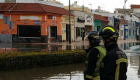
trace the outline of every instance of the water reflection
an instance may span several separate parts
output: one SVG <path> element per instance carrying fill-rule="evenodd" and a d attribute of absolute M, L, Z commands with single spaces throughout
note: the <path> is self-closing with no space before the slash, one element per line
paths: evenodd
<path fill-rule="evenodd" d="M 83 65 L 84 67 L 83 63 L 78 63 L 80 64 L 63 65 L 59 66 L 47 67 L 42 68 L 26 69 L 22 70 L 6 71 L 1 71 L 0 74 L 1 78 L 0 76 L 0 80 L 55 80 L 53 79 L 62 80 L 60 79 L 67 80 L 83 80 L 83 74 L 82 74 L 84 69 Z"/>
<path fill-rule="evenodd" d="M 26 51 L 27 53 L 27 51 L 31 52 L 29 51 L 42 52 L 40 51 L 45 52 L 50 51 L 65 50 L 76 50 L 74 49 L 84 50 L 88 48 L 90 46 L 86 45 L 82 44 L 84 45 L 75 45 L 77 44 L 69 45 L 49 45 L 45 44 L 47 45 L 41 44 L 13 44 L 9 43 L 6 45 L 7 51 L 8 52 L 16 52 L 20 51 L 25 52 Z M 133 46 L 140 45 L 140 43 L 125 43 L 121 44 L 118 44 L 118 45 L 121 50 L 125 50 L 130 48 L 129 47 Z M 4 43 L 0 43 L 0 53 L 5 52 L 5 50 Z M 104 47 L 103 44 L 102 47 Z"/>
<path fill-rule="evenodd" d="M 83 80 L 83 76 L 84 64 L 82 63 L 77 63 L 79 64 L 74 64 L 64 65 L 56 66 L 44 67 L 40 68 L 26 69 L 21 70 L 5 71 L 0 71 L 0 80 Z M 139 68 L 140 64 L 140 54 L 132 53 L 126 53 L 128 57 L 128 62 L 129 62 L 127 74 L 127 80 L 140 80 L 140 66 Z"/>
<path fill-rule="evenodd" d="M 127 74 L 128 79 L 126 80 L 140 80 L 140 76 L 139 78 L 140 72 L 140 66 L 139 68 L 140 64 L 140 55 L 137 55 L 133 53 L 132 53 L 128 55 L 127 54 L 129 63 Z M 133 56 L 133 54 L 134 54 L 134 55 Z"/>

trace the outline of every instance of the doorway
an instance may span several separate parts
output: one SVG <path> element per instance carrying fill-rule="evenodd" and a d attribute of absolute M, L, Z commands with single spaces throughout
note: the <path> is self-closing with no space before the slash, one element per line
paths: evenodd
<path fill-rule="evenodd" d="M 69 30 L 68 32 L 69 28 L 69 24 L 66 24 L 66 41 L 69 41 L 69 35 L 68 37 L 69 34 Z"/>
<path fill-rule="evenodd" d="M 51 35 L 51 39 L 57 39 L 57 26 L 51 26 L 50 28 L 51 32 L 50 30 Z"/>
<path fill-rule="evenodd" d="M 97 26 L 96 31 L 98 32 L 100 30 L 100 26 Z"/>

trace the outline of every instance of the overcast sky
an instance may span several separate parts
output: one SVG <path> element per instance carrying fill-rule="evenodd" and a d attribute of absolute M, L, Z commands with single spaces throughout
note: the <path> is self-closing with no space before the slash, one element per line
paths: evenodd
<path fill-rule="evenodd" d="M 78 5 L 83 5 L 83 2 L 85 6 L 91 8 L 91 6 L 88 4 L 92 4 L 92 8 L 92 9 L 96 9 L 99 7 L 97 6 L 102 6 L 104 10 L 111 11 L 109 12 L 114 12 L 115 8 L 123 8 L 124 4 L 124 0 L 71 0 L 71 4 L 75 2 L 73 1 L 77 1 L 78 3 Z M 126 4 L 126 8 L 130 8 L 130 5 L 133 4 L 139 4 L 140 6 L 140 0 L 128 0 Z M 69 2 L 69 0 L 56 0 L 59 1 L 65 5 L 66 6 L 68 6 Z"/>

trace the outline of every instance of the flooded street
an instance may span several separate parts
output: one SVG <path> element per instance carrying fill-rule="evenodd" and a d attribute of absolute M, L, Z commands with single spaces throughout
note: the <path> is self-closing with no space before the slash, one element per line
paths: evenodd
<path fill-rule="evenodd" d="M 83 80 L 83 75 L 84 65 L 83 63 L 79 63 L 77 64 L 61 65 L 60 66 L 44 67 L 40 68 L 26 69 L 21 70 L 5 71 L 1 71 L 0 74 L 0 80 Z M 140 80 L 140 67 L 139 69 L 140 63 L 140 54 L 132 53 L 127 53 L 129 63 L 127 75 L 128 79 L 126 80 Z"/>
<path fill-rule="evenodd" d="M 24 69 L 16 70 L 0 71 L 0 80 L 83 80 L 84 63 L 78 63 L 76 64 L 63 65 L 55 66 L 44 67 L 38 68 Z M 13 52 L 20 51 L 45 51 L 52 50 L 50 51 L 59 50 L 63 50 L 80 49 L 84 49 L 88 47 L 87 45 L 79 46 L 67 46 L 65 47 L 61 45 L 52 45 L 51 44 L 51 49 L 49 49 L 50 46 L 46 45 L 20 45 L 16 44 L 18 45 L 11 45 L 12 49 L 13 47 Z M 126 80 L 140 80 L 140 62 L 140 54 L 138 53 L 126 53 L 128 57 L 128 61 L 129 63 L 127 75 L 128 79 Z M 126 43 L 122 44 L 119 44 L 120 49 L 125 50 L 130 48 L 128 47 L 139 45 L 139 43 Z M 4 51 L 4 48 L 0 48 L 0 49 Z"/>

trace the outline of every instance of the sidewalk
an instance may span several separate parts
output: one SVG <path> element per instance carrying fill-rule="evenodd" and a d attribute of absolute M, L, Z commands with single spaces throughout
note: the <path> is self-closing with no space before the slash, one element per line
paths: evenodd
<path fill-rule="evenodd" d="M 71 44 L 68 43 L 70 42 L 65 42 L 51 43 L 18 43 L 21 44 L 28 44 L 41 45 L 78 45 L 76 46 L 85 45 L 89 45 L 89 42 L 87 41 L 80 41 L 78 42 L 71 42 Z M 118 42 L 118 44 L 127 43 L 131 43 L 140 42 L 140 41 L 138 41 L 135 39 L 128 39 L 126 40 L 118 40 L 117 44 Z M 103 45 L 102 39 L 101 41 L 101 45 Z"/>
<path fill-rule="evenodd" d="M 80 41 L 78 42 L 71 42 L 71 44 L 68 43 L 70 42 L 66 42 L 54 43 L 49 43 L 47 44 L 60 45 L 88 45 L 89 44 L 88 41 Z M 118 43 L 119 44 L 126 43 L 139 42 L 140 42 L 140 41 L 138 41 L 135 39 L 128 39 L 126 40 L 118 40 L 117 44 Z M 101 45 L 103 45 L 103 42 L 101 40 Z"/>

